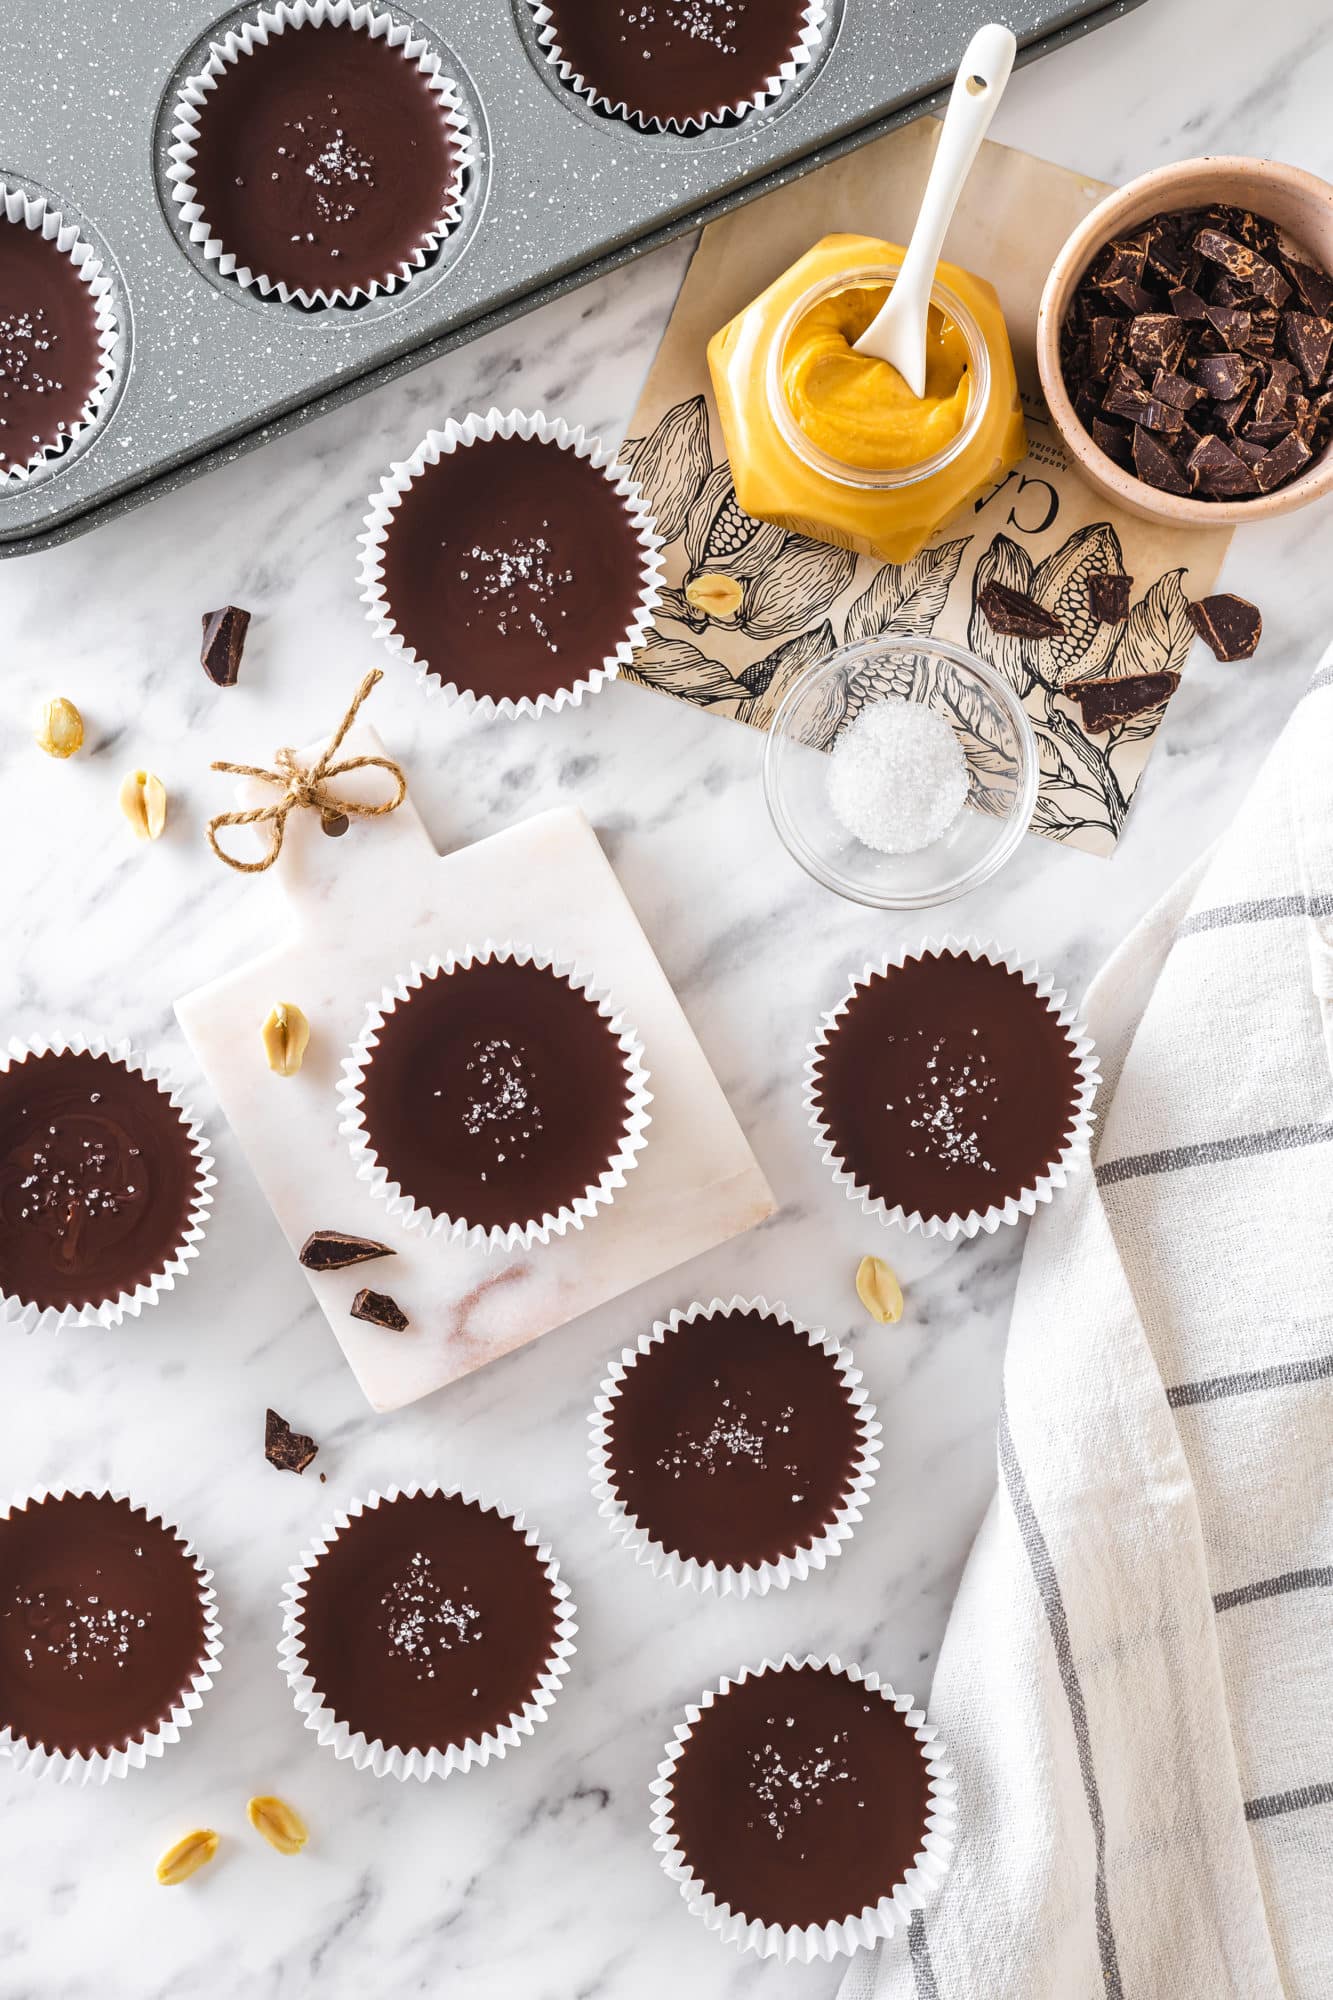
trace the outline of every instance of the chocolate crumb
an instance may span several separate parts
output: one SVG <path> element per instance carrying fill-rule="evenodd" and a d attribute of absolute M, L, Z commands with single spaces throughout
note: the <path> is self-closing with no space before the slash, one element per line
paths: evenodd
<path fill-rule="evenodd" d="M 304 1267 L 316 1271 L 329 1271 L 345 1269 L 376 1258 L 397 1254 L 390 1248 L 377 1241 L 332 1230 L 316 1230 L 308 1236 L 299 1253 L 299 1261 Z"/>
<path fill-rule="evenodd" d="M 350 1309 L 352 1317 L 387 1330 L 404 1331 L 409 1327 L 409 1320 L 391 1296 L 367 1288 L 357 1292 Z"/>
<path fill-rule="evenodd" d="M 336 838 L 346 834 L 350 826 L 350 818 L 344 813 L 322 815 L 320 822 L 321 831 L 327 836 Z"/>
<path fill-rule="evenodd" d="M 201 662 L 210 679 L 218 686 L 229 687 L 237 683 L 246 636 L 251 617 L 248 611 L 235 606 L 226 606 L 218 610 L 202 614 L 203 638 L 201 652 Z"/>
<path fill-rule="evenodd" d="M 1088 578 L 1089 607 L 1092 615 L 1099 623 L 1124 623 L 1128 616 L 1133 579 L 1130 575 L 1119 573 L 1096 573 Z"/>
<path fill-rule="evenodd" d="M 1228 663 L 1253 656 L 1262 633 L 1262 616 L 1253 604 L 1233 594 L 1223 593 L 1187 605 L 1188 615 L 1196 631 L 1207 643 L 1218 660 Z"/>
<path fill-rule="evenodd" d="M 1066 628 L 1059 618 L 1025 594 L 992 580 L 978 593 L 977 604 L 993 630 L 999 635 L 1042 639 L 1061 636 Z"/>
<path fill-rule="evenodd" d="M 270 1407 L 266 1411 L 264 1456 L 275 1469 L 302 1473 L 317 1455 L 318 1447 L 310 1436 L 293 1432 L 289 1424 Z"/>
<path fill-rule="evenodd" d="M 1103 733 L 1118 725 L 1147 713 L 1168 701 L 1179 685 L 1179 672 L 1167 671 L 1141 675 L 1112 678 L 1093 678 L 1068 684 L 1062 692 L 1079 703 L 1085 730 L 1092 734 Z"/>

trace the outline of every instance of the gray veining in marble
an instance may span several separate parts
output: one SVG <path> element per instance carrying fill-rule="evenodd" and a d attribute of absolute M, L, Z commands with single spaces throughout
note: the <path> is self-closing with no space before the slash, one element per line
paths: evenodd
<path fill-rule="evenodd" d="M 52 1789 L 0 1768 L 0 2000 L 354 2000 L 390 1992 L 475 2000 L 831 2000 L 837 1969 L 777 1967 L 731 1953 L 689 1919 L 649 1850 L 647 1786 L 678 1708 L 719 1672 L 774 1650 L 833 1647 L 923 1694 L 959 1571 L 994 1478 L 993 1420 L 1019 1233 L 957 1246 L 881 1236 L 826 1180 L 800 1113 L 800 1047 L 851 968 L 922 926 L 844 906 L 795 871 L 764 819 L 756 736 L 626 685 L 540 724 L 479 723 L 418 699 L 410 676 L 391 672 L 373 700 L 375 725 L 403 758 L 431 834 L 447 847 L 570 799 L 589 813 L 785 1208 L 774 1223 L 410 1410 L 371 1418 L 228 1133 L 211 1117 L 221 1185 L 208 1242 L 188 1281 L 138 1327 L 5 1343 L 0 1392 L 0 1487 L 58 1480 L 122 1483 L 184 1524 L 216 1569 L 228 1649 L 217 1688 L 184 1741 L 157 1767 L 97 1793 Z M 623 427 L 689 251 L 681 243 L 77 543 L 0 568 L 0 895 L 4 1032 L 71 1022 L 134 1034 L 199 1090 L 169 1001 L 264 945 L 275 921 L 275 890 L 225 873 L 201 847 L 202 821 L 229 799 L 210 756 L 252 757 L 317 735 L 377 656 L 353 588 L 355 532 L 370 485 L 434 420 L 494 401 L 542 405 L 615 437 Z M 299 1726 L 274 1660 L 283 1572 L 336 1499 L 411 1474 L 455 1477 L 528 1509 L 558 1549 L 579 1603 L 580 1654 L 550 1723 L 504 1763 L 440 1787 L 384 1784 L 324 1755 Z M 584 1416 L 608 1354 L 677 1302 L 760 1289 L 850 1342 L 885 1425 L 885 1465 L 858 1536 L 831 1572 L 761 1602 L 700 1606 L 636 1569 L 602 1530 L 586 1481 Z M 1328 509 L 1238 534 L 1224 581 L 1263 606 L 1265 639 L 1254 662 L 1224 667 L 1196 649 L 1116 858 L 1107 863 L 1030 840 L 1002 879 L 947 914 L 947 923 L 1020 945 L 1075 991 L 1176 872 L 1223 827 L 1333 626 Z M 1249 0 L 1150 0 L 1145 8 L 1015 78 L 996 136 L 1112 179 L 1206 149 L 1273 153 L 1333 173 L 1323 0 L 1267 9 L 1262 39 Z M 199 612 L 230 599 L 256 611 L 240 688 L 216 691 L 197 666 Z M 114 800 L 123 771 L 139 762 L 159 771 L 172 794 L 168 837 L 145 851 L 123 833 Z M 262 1789 L 290 1796 L 313 1828 L 306 1855 L 282 1860 L 245 1826 L 245 1797 Z M 901 1327 L 866 1326 L 850 1282 L 865 1249 L 893 1258 L 910 1302 Z M 31 709 L 58 691 L 84 708 L 90 753 L 55 766 L 29 743 Z M 197 1823 L 225 1836 L 213 1870 L 169 1894 L 152 1879 L 158 1851 Z M 267 1402 L 323 1444 L 303 1480 L 271 1471 L 260 1449 Z"/>

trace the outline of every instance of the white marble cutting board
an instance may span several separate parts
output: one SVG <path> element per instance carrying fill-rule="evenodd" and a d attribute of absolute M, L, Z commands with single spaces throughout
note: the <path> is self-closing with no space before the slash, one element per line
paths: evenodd
<path fill-rule="evenodd" d="M 365 1394 L 377 1411 L 401 1407 L 756 1224 L 776 1209 L 773 1195 L 588 821 L 577 808 L 557 808 L 441 859 L 409 797 L 395 813 L 330 840 L 309 813 L 293 815 L 274 874 L 289 901 L 291 921 L 272 951 L 176 1001 L 176 1013 L 294 1251 L 318 1227 L 373 1237 L 394 1247 L 396 1256 L 339 1272 L 306 1276 Z M 523 942 L 588 966 L 625 1011 L 643 1041 L 653 1100 L 647 1145 L 612 1203 L 579 1230 L 525 1253 L 472 1250 L 405 1230 L 355 1176 L 347 1141 L 338 1131 L 336 1083 L 369 1001 L 411 962 L 487 940 Z M 300 1074 L 285 1080 L 268 1071 L 259 1026 L 278 1001 L 299 1005 L 312 1023 L 310 1044 Z M 391 1333 L 350 1318 L 349 1306 L 363 1284 L 390 1293 L 410 1319 L 407 1332 Z M 339 782 L 348 796 L 382 797 L 385 777 L 370 770 Z M 355 729 L 344 754 L 377 754 L 383 749 L 370 727 Z M 251 836 L 232 832 L 237 853 Z"/>

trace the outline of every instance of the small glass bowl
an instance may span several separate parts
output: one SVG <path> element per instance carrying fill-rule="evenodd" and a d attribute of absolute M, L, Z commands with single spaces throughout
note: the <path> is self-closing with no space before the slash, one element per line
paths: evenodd
<path fill-rule="evenodd" d="M 852 901 L 882 909 L 920 909 L 954 900 L 991 878 L 1015 850 L 1030 822 L 1038 786 L 1038 754 L 1032 727 L 1014 689 L 982 660 L 945 640 L 886 636 L 848 646 L 810 667 L 786 692 L 769 730 L 764 759 L 764 792 L 771 818 L 784 845 L 814 879 Z M 968 764 L 969 794 L 957 817 L 940 838 L 913 854 L 888 854 L 870 848 L 846 830 L 835 814 L 828 795 L 828 752 L 847 717 L 850 696 L 857 708 L 891 697 L 924 703 L 950 722 Z"/>

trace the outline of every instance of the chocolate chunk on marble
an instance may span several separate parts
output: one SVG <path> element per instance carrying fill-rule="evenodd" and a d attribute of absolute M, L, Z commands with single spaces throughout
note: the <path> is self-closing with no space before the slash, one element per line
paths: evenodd
<path fill-rule="evenodd" d="M 1207 643 L 1218 660 L 1228 663 L 1253 656 L 1262 633 L 1262 616 L 1253 604 L 1233 594 L 1221 593 L 1187 604 L 1188 616 L 1196 631 Z"/>
<path fill-rule="evenodd" d="M 317 1454 L 318 1447 L 310 1436 L 294 1432 L 286 1421 L 270 1408 L 266 1410 L 264 1456 L 275 1469 L 302 1474 Z"/>
<path fill-rule="evenodd" d="M 390 1295 L 363 1288 L 355 1296 L 350 1309 L 352 1317 L 386 1330 L 403 1331 L 409 1327 L 409 1319 Z"/>
<path fill-rule="evenodd" d="M 378 1241 L 334 1230 L 316 1230 L 308 1236 L 299 1253 L 299 1262 L 307 1268 L 316 1271 L 340 1270 L 396 1253 L 390 1248 Z"/>
<path fill-rule="evenodd" d="M 237 682 L 251 614 L 242 608 L 229 605 L 218 610 L 202 614 L 202 628 L 201 663 L 210 680 L 220 687 L 234 686 Z"/>

